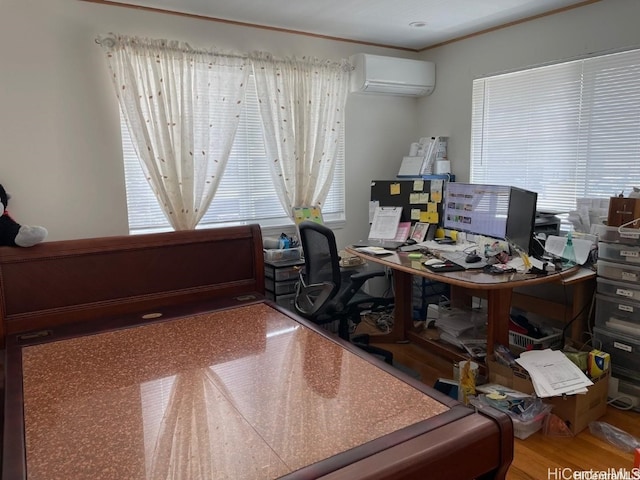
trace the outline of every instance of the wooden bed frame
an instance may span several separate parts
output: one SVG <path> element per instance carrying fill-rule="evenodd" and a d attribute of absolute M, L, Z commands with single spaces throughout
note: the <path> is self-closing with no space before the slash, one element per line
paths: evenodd
<path fill-rule="evenodd" d="M 130 236 L 118 236 L 43 243 L 30 248 L 0 247 L 0 342 L 3 347 L 6 335 L 27 332 L 31 335 L 46 335 L 46 329 L 81 322 L 91 322 L 161 307 L 197 304 L 202 308 L 202 302 L 241 302 L 262 297 L 264 293 L 264 260 L 260 227 L 256 225 L 238 227 Z"/>
<path fill-rule="evenodd" d="M 158 322 L 158 316 L 168 319 L 196 315 L 203 312 L 226 312 L 232 323 L 237 311 L 265 305 L 324 338 L 378 367 L 371 374 L 385 370 L 397 379 L 448 408 L 447 412 L 376 439 L 356 448 L 285 475 L 286 479 L 319 478 L 334 479 L 377 478 L 382 479 L 425 478 L 426 472 L 440 478 L 504 478 L 513 457 L 513 426 L 507 415 L 494 411 L 476 412 L 367 354 L 264 298 L 264 264 L 260 226 L 249 226 L 134 236 L 122 236 L 44 243 L 27 249 L 0 247 L 0 338 L 5 346 L 6 401 L 4 407 L 3 473 L 8 478 L 27 479 L 23 385 L 23 349 L 79 338 L 98 332 L 129 331 L 129 327 Z M 364 392 L 368 403 L 379 401 L 369 393 Z M 264 331 L 256 334 L 264 342 Z"/>

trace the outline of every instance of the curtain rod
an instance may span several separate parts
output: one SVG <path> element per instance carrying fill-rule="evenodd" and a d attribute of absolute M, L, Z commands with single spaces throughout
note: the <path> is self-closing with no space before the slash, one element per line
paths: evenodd
<path fill-rule="evenodd" d="M 197 54 L 212 55 L 228 58 L 250 59 L 265 57 L 276 63 L 287 63 L 288 59 L 281 59 L 273 57 L 269 52 L 257 52 L 254 54 L 247 54 L 221 53 L 208 50 L 195 49 L 185 42 L 149 39 L 152 41 L 161 41 L 166 42 L 163 47 L 172 51 Z M 95 43 L 106 48 L 113 48 L 118 44 L 117 35 L 112 33 L 105 35 L 100 35 L 95 38 Z M 349 62 L 343 59 L 342 61 L 316 59 L 323 63 L 331 63 L 353 71 L 354 67 Z M 311 62 L 314 57 L 303 56 L 302 59 L 295 59 Z M 176 47 L 168 43 L 174 43 L 182 46 Z"/>
<path fill-rule="evenodd" d="M 157 40 L 149 40 L 152 41 L 160 41 L 167 42 L 162 46 L 168 50 L 187 53 L 213 55 L 230 58 L 239 58 L 244 59 L 248 58 L 248 55 L 244 55 L 228 53 L 222 53 L 206 50 L 192 48 L 189 44 L 177 41 Z M 99 36 L 95 38 L 96 45 L 97 44 L 104 47 L 111 48 L 115 47 L 118 43 L 117 36 L 113 34 L 103 36 Z M 168 43 L 175 43 L 182 46 L 178 47 L 170 45 Z"/>

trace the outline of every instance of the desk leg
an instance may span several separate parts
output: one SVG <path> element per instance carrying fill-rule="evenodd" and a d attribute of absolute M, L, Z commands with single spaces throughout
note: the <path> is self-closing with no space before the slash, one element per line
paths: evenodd
<path fill-rule="evenodd" d="M 582 281 L 572 285 L 573 293 L 571 311 L 571 318 L 566 319 L 566 313 L 565 316 L 566 321 L 570 321 L 575 318 L 571 327 L 571 338 L 578 345 L 582 345 L 585 333 L 588 329 L 589 316 L 591 303 L 594 297 L 595 289 L 596 288 L 595 281 Z"/>
<path fill-rule="evenodd" d="M 503 288 L 501 289 L 487 290 L 488 308 L 488 321 L 487 344 L 487 354 L 493 354 L 495 344 L 500 344 L 509 347 L 509 316 L 511 307 L 512 289 Z"/>

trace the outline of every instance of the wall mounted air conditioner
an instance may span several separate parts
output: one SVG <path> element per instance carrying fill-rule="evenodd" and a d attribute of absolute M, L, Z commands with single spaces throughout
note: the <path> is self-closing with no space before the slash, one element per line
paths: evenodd
<path fill-rule="evenodd" d="M 351 62 L 354 67 L 351 76 L 352 91 L 357 92 L 385 94 L 390 95 L 421 96 L 430 94 L 435 88 L 435 64 L 431 62 L 401 58 L 381 56 L 366 54 L 356 54 L 351 57 Z"/>

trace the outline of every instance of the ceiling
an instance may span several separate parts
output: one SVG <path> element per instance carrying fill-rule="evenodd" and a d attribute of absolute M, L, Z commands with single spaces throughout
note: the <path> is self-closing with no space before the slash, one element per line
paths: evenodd
<path fill-rule="evenodd" d="M 99 3 L 120 4 L 214 19 L 340 39 L 353 42 L 391 47 L 417 51 L 481 32 L 544 15 L 560 12 L 570 8 L 592 3 L 601 0 L 111 0 L 84 0 Z"/>

